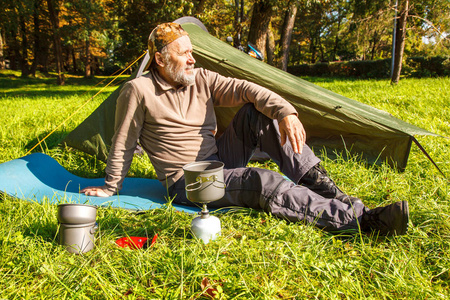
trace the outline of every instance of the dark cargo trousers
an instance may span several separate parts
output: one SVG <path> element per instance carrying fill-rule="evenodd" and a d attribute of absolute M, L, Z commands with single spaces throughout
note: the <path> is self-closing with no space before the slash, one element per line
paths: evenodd
<path fill-rule="evenodd" d="M 345 204 L 335 199 L 327 199 L 317 194 L 305 187 L 297 184 L 301 178 L 311 167 L 320 162 L 309 147 L 305 145 L 301 154 L 294 153 L 289 141 L 282 147 L 277 121 L 272 120 L 256 110 L 252 104 L 246 104 L 239 111 L 224 133 L 217 141 L 218 153 L 207 160 L 220 160 L 225 164 L 224 177 L 226 188 L 225 196 L 220 200 L 207 204 L 211 208 L 237 206 L 263 210 L 276 216 L 294 222 L 304 221 L 328 231 L 345 230 L 358 228 L 357 220 L 362 214 L 365 207 L 362 203 Z M 280 167 L 280 171 L 290 180 L 276 172 L 259 168 L 250 168 L 246 166 L 257 148 L 267 153 L 276 164 Z M 195 205 L 186 199 L 184 176 L 168 189 L 176 204 Z"/>

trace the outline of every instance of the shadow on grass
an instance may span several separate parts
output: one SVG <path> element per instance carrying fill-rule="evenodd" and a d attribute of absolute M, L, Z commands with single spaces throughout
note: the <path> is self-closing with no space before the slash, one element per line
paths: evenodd
<path fill-rule="evenodd" d="M 11 74 L 4 74 L 0 73 L 0 84 L 6 87 L 23 87 L 31 83 L 34 84 L 46 84 L 54 86 L 58 86 L 57 83 L 57 77 L 52 75 L 43 76 L 37 77 L 22 77 Z M 102 82 L 107 83 L 113 80 L 115 85 L 116 84 L 128 78 L 129 76 L 123 75 L 114 80 L 115 77 L 113 76 L 106 76 L 90 77 L 88 78 L 80 76 L 72 76 L 66 77 L 65 84 L 62 86 L 77 86 L 81 85 L 86 86 L 94 86 Z"/>
<path fill-rule="evenodd" d="M 145 237 L 151 239 L 157 234 L 160 237 L 170 237 L 171 240 L 175 239 L 194 238 L 190 232 L 190 219 L 186 222 L 185 218 L 191 218 L 183 213 L 176 211 L 173 207 L 169 207 L 156 208 L 151 210 L 135 212 L 111 207 L 104 210 L 100 210 L 98 215 L 99 231 L 103 239 L 113 237 L 114 240 L 124 237 Z"/>
<path fill-rule="evenodd" d="M 3 91 L 0 95 L 1 96 L 6 99 L 18 97 L 35 98 L 53 98 L 57 100 L 78 95 L 83 95 L 83 98 L 88 98 L 100 90 L 113 80 L 113 78 L 68 78 L 64 86 L 57 86 L 55 78 L 22 78 L 9 75 L 10 76 L 0 74 L 0 89 L 9 90 L 11 91 Z M 109 85 L 110 88 L 118 88 L 125 78 L 119 78 Z"/>
<path fill-rule="evenodd" d="M 69 133 L 70 132 L 64 131 L 56 131 L 50 134 L 51 131 L 49 131 L 41 134 L 37 137 L 28 142 L 25 146 L 25 150 L 29 151 L 32 149 L 31 153 L 39 152 L 43 152 L 45 150 L 49 150 L 57 148 L 62 146 L 62 142 Z M 47 137 L 48 133 L 50 135 Z"/>
<path fill-rule="evenodd" d="M 46 220 L 38 220 L 31 223 L 28 227 L 24 228 L 24 233 L 23 231 L 24 236 L 28 236 L 32 237 L 39 236 L 46 242 L 52 243 L 54 245 L 59 245 L 59 241 L 58 230 L 59 225 L 57 222 L 53 222 Z"/>

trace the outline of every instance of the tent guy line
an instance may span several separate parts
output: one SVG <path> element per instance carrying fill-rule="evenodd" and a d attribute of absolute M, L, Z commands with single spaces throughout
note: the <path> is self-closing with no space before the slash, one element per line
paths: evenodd
<path fill-rule="evenodd" d="M 145 51 L 144 53 L 127 66 L 124 70 L 117 75 L 94 95 L 91 97 L 83 104 L 64 120 L 55 128 L 27 152 L 24 156 L 28 155 L 51 135 L 57 130 L 65 123 L 69 120 L 75 115 L 83 108 L 93 99 L 102 92 L 110 85 L 120 76 L 126 71 L 134 64 L 142 58 L 146 53 Z"/>
<path fill-rule="evenodd" d="M 413 137 L 413 141 L 422 152 L 431 162 L 441 174 L 447 181 L 450 181 L 450 180 L 443 172 L 436 163 L 431 157 L 428 153 L 415 137 Z"/>

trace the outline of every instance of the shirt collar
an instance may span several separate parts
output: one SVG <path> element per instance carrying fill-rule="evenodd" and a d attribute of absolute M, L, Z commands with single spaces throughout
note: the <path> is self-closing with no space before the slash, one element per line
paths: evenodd
<path fill-rule="evenodd" d="M 154 68 L 153 68 L 150 70 L 154 79 L 155 79 L 156 85 L 158 85 L 161 90 L 166 91 L 173 89 L 175 90 L 175 88 L 164 80 L 159 74 L 159 72 Z"/>

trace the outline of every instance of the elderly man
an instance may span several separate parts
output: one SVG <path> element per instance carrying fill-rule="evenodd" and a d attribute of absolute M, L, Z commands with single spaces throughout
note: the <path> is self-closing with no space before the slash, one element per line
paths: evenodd
<path fill-rule="evenodd" d="M 344 194 L 327 175 L 319 160 L 305 143 L 306 133 L 294 107 L 278 95 L 262 87 L 247 81 L 224 77 L 216 73 L 200 68 L 196 69 L 192 46 L 188 34 L 179 24 L 165 23 L 156 27 L 150 35 L 148 45 L 151 62 L 149 73 L 125 84 L 117 101 L 115 132 L 107 163 L 105 185 L 101 187 L 87 187 L 80 192 L 93 196 L 109 196 L 119 191 L 130 166 L 138 140 L 150 159 L 162 184 L 167 187 L 176 204 L 192 205 L 186 197 L 182 166 L 193 161 L 218 160 L 225 164 L 224 175 L 226 186 L 226 193 L 222 199 L 209 204 L 210 207 L 238 206 L 259 209 L 290 221 L 305 221 L 327 231 L 360 230 L 366 232 L 375 231 L 382 235 L 406 234 L 409 216 L 408 203 L 404 201 L 370 210 L 357 198 Z M 216 136 L 217 127 L 214 106 L 237 106 L 243 105 L 221 137 Z M 281 171 L 289 180 L 276 172 L 264 169 L 246 167 L 254 152 L 258 148 L 267 153 L 279 166 Z"/>

